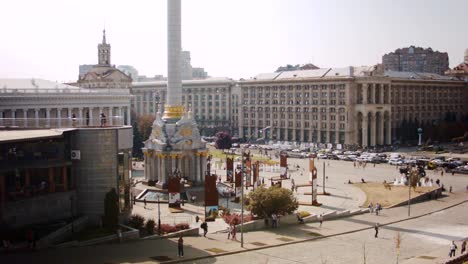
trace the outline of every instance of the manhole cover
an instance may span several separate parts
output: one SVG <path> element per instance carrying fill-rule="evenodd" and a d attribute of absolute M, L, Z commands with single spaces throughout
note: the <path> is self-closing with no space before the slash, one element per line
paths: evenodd
<path fill-rule="evenodd" d="M 155 257 L 150 257 L 150 258 L 155 260 L 158 261 L 166 261 L 173 260 L 167 256 L 153 256 Z"/>
<path fill-rule="evenodd" d="M 216 248 L 208 248 L 210 249 L 206 249 L 206 250 L 217 254 L 222 253 L 229 252 L 222 249 Z"/>
<path fill-rule="evenodd" d="M 267 244 L 259 242 L 251 242 L 253 243 L 249 243 L 254 245 L 257 246 L 266 246 Z"/>
<path fill-rule="evenodd" d="M 285 237 L 280 237 L 276 239 L 286 242 L 294 241 L 295 240 Z"/>
<path fill-rule="evenodd" d="M 417 258 L 428 259 L 433 260 L 431 259 L 436 259 L 436 257 L 428 256 L 420 256 Z"/>

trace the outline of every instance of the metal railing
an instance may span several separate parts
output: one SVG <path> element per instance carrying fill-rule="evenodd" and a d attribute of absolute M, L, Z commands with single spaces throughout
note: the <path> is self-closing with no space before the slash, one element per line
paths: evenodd
<path fill-rule="evenodd" d="M 24 89 L 12 88 L 0 88 L 0 94 L 18 95 L 33 94 L 37 95 L 38 94 L 65 94 L 63 93 L 70 94 L 97 94 L 116 95 L 114 94 L 123 95 L 130 95 L 129 89 L 111 88 L 102 88 L 96 89 L 78 88 L 74 89 L 68 88 L 40 88 L 30 89 L 22 88 Z"/>
<path fill-rule="evenodd" d="M 94 127 L 110 127 L 121 126 L 125 125 L 125 120 L 123 116 L 110 116 L 112 117 L 100 118 L 73 118 L 69 117 L 57 118 L 0 118 L 0 128 L 53 128 Z"/>

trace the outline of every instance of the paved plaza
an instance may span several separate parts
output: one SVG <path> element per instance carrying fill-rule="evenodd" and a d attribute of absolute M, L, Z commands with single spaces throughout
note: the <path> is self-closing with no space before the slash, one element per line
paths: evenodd
<path fill-rule="evenodd" d="M 107 244 L 84 247 L 58 248 L 47 249 L 34 252 L 12 253 L 0 257 L 0 263 L 157 263 L 164 259 L 171 261 L 184 261 L 191 263 L 363 263 L 365 248 L 367 263 L 396 263 L 395 236 L 399 232 L 402 239 L 399 259 L 399 263 L 440 263 L 447 258 L 449 245 L 452 240 L 456 240 L 460 248 L 460 241 L 468 237 L 468 227 L 466 223 L 468 208 L 468 194 L 465 189 L 468 182 L 468 175 L 450 175 L 440 176 L 428 171 L 428 176 L 435 180 L 439 178 L 446 187 L 453 186 L 453 193 L 447 193 L 443 198 L 415 204 L 411 206 L 411 217 L 422 216 L 408 219 L 408 211 L 406 206 L 382 210 L 382 215 L 366 214 L 324 222 L 322 228 L 316 223 L 281 226 L 277 229 L 267 229 L 249 232 L 244 235 L 244 249 L 240 245 L 240 241 L 227 240 L 226 226 L 221 219 L 214 223 L 209 222 L 209 233 L 207 237 L 185 237 L 185 258 L 181 259 L 177 257 L 177 239 L 156 239 L 132 241 L 120 244 Z M 324 163 L 326 172 L 326 189 L 331 195 L 318 197 L 319 202 L 324 204 L 320 207 L 300 206 L 299 210 L 317 214 L 328 211 L 359 208 L 366 200 L 365 194 L 357 187 L 347 184 L 348 180 L 355 182 L 363 178 L 368 182 L 389 182 L 400 175 L 395 167 L 385 164 L 376 165 L 368 164 L 365 169 L 354 167 L 353 162 L 320 160 L 316 163 L 319 173 L 319 184 L 322 185 L 322 174 Z M 164 222 L 184 220 L 191 221 L 191 226 L 199 226 L 194 220 L 195 215 L 203 216 L 203 208 L 199 205 L 185 204 L 185 213 L 171 214 L 167 209 L 167 205 L 161 204 L 161 215 Z M 297 184 L 306 183 L 308 179 L 308 159 L 288 159 L 290 166 L 299 165 L 300 169 L 291 173 Z M 148 204 L 146 210 L 141 202 L 134 206 L 134 212 L 157 220 L 157 204 Z M 304 192 L 311 192 L 308 188 L 299 188 L 297 195 L 300 201 L 310 199 Z M 373 225 L 378 222 L 381 226 L 378 238 L 374 238 Z M 290 188 L 290 180 L 286 180 L 282 182 L 285 188 Z M 265 177 L 278 176 L 274 173 L 260 173 Z M 239 206 L 229 202 L 229 207 L 237 211 Z M 220 203 L 225 203 L 225 199 L 220 199 Z M 240 232 L 236 236 L 240 240 Z M 221 172 L 223 179 L 226 175 Z"/>

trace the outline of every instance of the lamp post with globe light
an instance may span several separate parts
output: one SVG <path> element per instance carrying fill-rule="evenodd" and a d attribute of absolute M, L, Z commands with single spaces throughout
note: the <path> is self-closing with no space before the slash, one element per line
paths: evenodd
<path fill-rule="evenodd" d="M 422 144 L 422 136 L 423 130 L 422 128 L 418 128 L 417 131 L 419 136 L 418 145 L 419 146 L 423 145 Z"/>

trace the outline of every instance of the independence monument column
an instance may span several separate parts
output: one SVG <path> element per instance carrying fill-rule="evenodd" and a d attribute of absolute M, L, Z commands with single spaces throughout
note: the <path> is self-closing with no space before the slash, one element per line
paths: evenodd
<path fill-rule="evenodd" d="M 167 20 L 168 26 L 167 40 L 168 60 L 168 74 L 167 95 L 165 109 L 163 116 L 163 119 L 169 122 L 173 122 L 177 121 L 181 118 L 184 111 L 181 101 L 182 88 L 181 73 L 181 4 L 181 0 L 167 0 L 168 14 Z"/>

